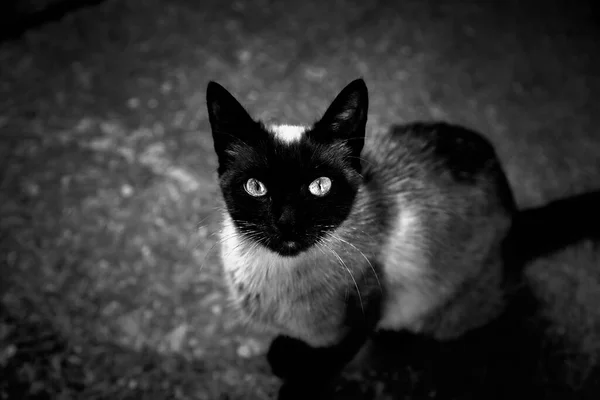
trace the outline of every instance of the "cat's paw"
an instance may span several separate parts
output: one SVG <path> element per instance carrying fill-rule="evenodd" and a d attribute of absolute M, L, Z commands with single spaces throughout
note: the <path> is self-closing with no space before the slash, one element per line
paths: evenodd
<path fill-rule="evenodd" d="M 333 397 L 333 389 L 322 382 L 306 380 L 297 380 L 293 381 L 285 382 L 280 388 L 278 393 L 277 400 L 331 400 Z"/>
<path fill-rule="evenodd" d="M 284 336 L 277 336 L 272 342 L 267 353 L 267 360 L 271 367 L 273 374 L 282 379 L 287 379 L 299 377 L 305 375 L 310 368 L 311 356 L 315 353 L 315 349 L 300 340 Z"/>

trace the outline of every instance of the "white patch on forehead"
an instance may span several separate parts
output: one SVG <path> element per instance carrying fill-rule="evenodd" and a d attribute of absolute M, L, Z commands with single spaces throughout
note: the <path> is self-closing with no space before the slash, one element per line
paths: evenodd
<path fill-rule="evenodd" d="M 300 141 L 303 135 L 306 130 L 306 126 L 288 125 L 285 124 L 281 125 L 271 125 L 269 128 L 276 138 L 282 142 L 287 143 L 292 143 Z"/>

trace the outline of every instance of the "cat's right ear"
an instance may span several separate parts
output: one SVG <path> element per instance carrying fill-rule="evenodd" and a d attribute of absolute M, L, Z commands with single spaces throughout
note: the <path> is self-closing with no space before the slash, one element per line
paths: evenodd
<path fill-rule="evenodd" d="M 251 134 L 258 123 L 254 121 L 242 105 L 222 86 L 214 81 L 210 81 L 207 87 L 206 98 L 209 120 L 212 132 L 215 150 L 220 159 L 222 159 L 227 149 L 234 143 L 248 143 Z"/>
<path fill-rule="evenodd" d="M 320 132 L 318 140 L 333 141 L 340 140 L 345 142 L 355 155 L 359 155 L 364 145 L 365 131 L 367 119 L 368 105 L 368 91 L 365 83 L 363 79 L 359 78 L 348 84 L 338 95 L 333 101 L 321 119 L 314 125 Z"/>

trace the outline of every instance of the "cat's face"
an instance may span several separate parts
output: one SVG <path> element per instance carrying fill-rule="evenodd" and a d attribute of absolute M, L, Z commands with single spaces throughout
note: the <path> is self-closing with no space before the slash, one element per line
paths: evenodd
<path fill-rule="evenodd" d="M 239 103 L 221 86 L 213 82 L 209 83 L 207 91 L 207 102 L 214 143 L 219 162 L 218 171 L 221 188 L 228 212 L 242 238 L 284 256 L 293 256 L 313 246 L 329 234 L 345 220 L 350 212 L 361 181 L 360 153 L 363 147 L 368 103 L 367 90 L 363 80 L 356 80 L 348 85 L 336 98 L 320 121 L 309 127 L 281 126 L 268 127 L 253 120 Z"/>

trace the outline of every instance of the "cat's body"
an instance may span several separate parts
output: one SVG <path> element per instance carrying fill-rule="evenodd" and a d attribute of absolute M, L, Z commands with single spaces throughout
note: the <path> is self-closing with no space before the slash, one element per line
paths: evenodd
<path fill-rule="evenodd" d="M 478 134 L 460 127 L 441 123 L 399 125 L 386 133 L 364 136 L 368 101 L 365 83 L 358 79 L 345 88 L 317 124 L 304 128 L 288 126 L 268 127 L 253 121 L 225 89 L 215 84 L 209 85 L 207 99 L 219 165 L 220 182 L 226 207 L 221 238 L 222 261 L 232 297 L 246 320 L 308 345 L 306 349 L 335 349 L 322 357 L 340 358 L 330 366 L 340 366 L 351 358 L 372 329 L 416 331 L 439 339 L 451 339 L 496 317 L 504 306 L 507 235 L 516 209 L 507 181 L 491 144 Z M 303 357 L 302 345 L 297 343 L 296 356 Z M 281 341 L 273 345 L 286 351 Z"/>
<path fill-rule="evenodd" d="M 385 329 L 419 331 L 430 328 L 433 335 L 440 338 L 451 337 L 488 320 L 502 303 L 501 293 L 488 290 L 501 287 L 502 265 L 498 265 L 502 241 L 510 227 L 512 204 L 510 193 L 489 146 L 473 133 L 443 124 L 399 127 L 385 135 L 378 135 L 367 140 L 362 156 L 364 178 L 348 218 L 327 237 L 322 244 L 292 257 L 282 256 L 264 247 L 242 242 L 229 215 L 224 214 L 222 257 L 233 297 L 248 321 L 301 339 L 314 346 L 330 345 L 340 338 L 346 292 L 356 290 L 354 279 L 360 287 L 363 307 L 371 296 L 384 295 L 379 326 Z M 435 312 L 453 297 L 467 279 L 482 282 L 483 288 L 472 288 L 482 301 L 469 300 L 478 309 L 467 309 L 465 304 L 457 304 L 457 310 L 444 309 L 443 316 Z M 435 140 L 446 141 L 447 155 L 435 154 Z"/>

